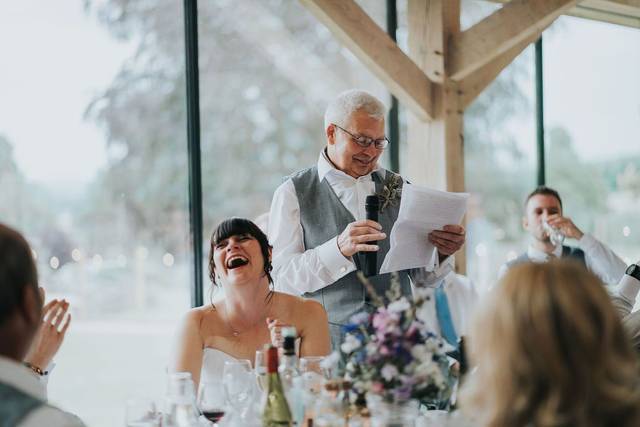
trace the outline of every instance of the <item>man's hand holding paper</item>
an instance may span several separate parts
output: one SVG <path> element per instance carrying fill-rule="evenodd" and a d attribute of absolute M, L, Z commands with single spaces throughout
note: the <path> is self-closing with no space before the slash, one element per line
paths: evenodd
<path fill-rule="evenodd" d="M 466 211 L 466 204 L 468 197 L 468 193 L 450 193 L 425 188 L 406 183 L 403 187 L 400 208 L 398 218 L 391 231 L 390 238 L 390 249 L 381 266 L 380 273 L 384 273 L 428 266 L 438 250 L 443 259 L 459 250 L 465 240 L 465 228 L 456 224 L 460 223 Z"/>

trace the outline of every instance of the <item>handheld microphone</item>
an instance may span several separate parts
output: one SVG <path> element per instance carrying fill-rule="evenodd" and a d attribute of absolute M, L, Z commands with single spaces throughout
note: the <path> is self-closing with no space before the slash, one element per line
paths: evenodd
<path fill-rule="evenodd" d="M 379 197 L 376 195 L 368 195 L 365 202 L 366 219 L 378 222 L 379 202 Z M 377 252 L 365 252 L 364 257 L 363 273 L 367 277 L 375 276 L 377 273 Z M 374 241 L 367 243 L 374 244 L 378 243 Z"/>

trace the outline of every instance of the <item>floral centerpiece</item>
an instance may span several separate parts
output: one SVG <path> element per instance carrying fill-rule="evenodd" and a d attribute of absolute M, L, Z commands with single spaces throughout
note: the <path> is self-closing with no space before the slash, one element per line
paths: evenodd
<path fill-rule="evenodd" d="M 427 296 L 419 290 L 412 303 L 402 295 L 397 279 L 392 280 L 392 285 L 386 296 L 386 301 L 377 295 L 367 280 L 360 276 L 377 308 L 373 313 L 362 312 L 353 316 L 345 329 L 346 335 L 340 349 L 346 358 L 345 374 L 353 383 L 353 388 L 359 393 L 376 394 L 388 403 L 400 403 L 414 398 L 429 407 L 435 407 L 443 397 L 449 394 L 451 383 L 445 345 L 438 336 L 429 331 L 421 317 L 421 308 Z"/>

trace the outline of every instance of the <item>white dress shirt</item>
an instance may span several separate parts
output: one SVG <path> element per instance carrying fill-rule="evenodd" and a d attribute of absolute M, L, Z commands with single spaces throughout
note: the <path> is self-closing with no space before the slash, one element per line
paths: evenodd
<path fill-rule="evenodd" d="M 17 389 L 28 395 L 45 402 L 47 401 L 45 385 L 34 375 L 32 371 L 16 361 L 0 356 L 0 382 L 4 383 Z M 43 405 L 31 411 L 16 427 L 83 427 L 84 425 L 78 417 L 46 404 Z"/>
<path fill-rule="evenodd" d="M 577 241 L 577 247 L 583 251 L 585 255 L 585 261 L 587 269 L 596 275 L 607 285 L 613 286 L 617 284 L 623 276 L 627 266 L 623 260 L 609 248 L 590 234 L 585 232 L 581 239 Z M 527 255 L 532 262 L 543 263 L 549 261 L 550 255 L 530 245 L 527 251 Z M 558 258 L 562 256 L 562 246 L 560 245 L 554 249 L 552 255 Z M 499 274 L 500 279 L 508 269 L 506 263 L 501 268 Z"/>
<path fill-rule="evenodd" d="M 298 295 L 319 290 L 331 284 L 357 268 L 352 259 L 344 257 L 339 249 L 336 236 L 316 248 L 308 249 L 304 248 L 304 238 L 300 218 L 300 207 L 292 179 L 288 179 L 277 188 L 274 194 L 271 206 L 268 226 L 270 242 L 273 247 L 273 273 L 276 290 Z M 319 156 L 317 166 L 319 181 L 325 178 L 339 199 L 356 220 L 365 220 L 366 216 L 364 205 L 367 196 L 375 193 L 375 184 L 370 174 L 355 178 L 335 168 L 326 157 L 323 149 Z M 446 274 L 452 270 L 452 256 L 439 266 L 437 255 L 427 265 L 425 275 L 420 278 L 421 285 L 433 286 Z"/>
<path fill-rule="evenodd" d="M 468 336 L 479 297 L 477 292 L 471 280 L 464 276 L 451 271 L 445 276 L 443 285 L 455 330 L 457 337 Z M 423 304 L 420 317 L 426 324 L 430 330 L 439 333 L 440 329 L 436 309 L 435 287 L 420 291 L 425 295 L 430 297 Z"/>

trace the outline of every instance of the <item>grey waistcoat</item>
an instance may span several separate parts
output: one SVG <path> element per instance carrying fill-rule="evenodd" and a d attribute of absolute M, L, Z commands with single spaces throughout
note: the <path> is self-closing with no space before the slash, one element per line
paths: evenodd
<path fill-rule="evenodd" d="M 338 235 L 355 219 L 349 211 L 342 203 L 326 180 L 320 182 L 316 166 L 295 173 L 291 178 L 295 188 L 300 208 L 300 220 L 303 231 L 305 251 L 319 246 Z M 369 296 L 354 271 L 344 276 L 335 282 L 317 291 L 305 294 L 304 297 L 313 299 L 323 304 L 328 315 L 329 323 L 333 325 L 344 325 L 352 315 L 365 310 L 371 311 L 375 308 L 369 302 Z M 389 237 L 391 229 L 397 218 L 400 205 L 399 201 L 393 205 L 389 204 L 379 215 L 379 222 L 388 237 L 377 243 L 380 247 L 377 257 L 378 272 L 389 247 Z M 369 279 L 379 296 L 384 296 L 390 285 L 391 274 L 371 276 Z M 411 298 L 411 289 L 408 272 L 404 271 L 399 273 L 402 293 Z M 374 171 L 372 175 L 377 193 L 381 191 L 383 184 L 378 173 Z M 352 257 L 359 270 L 363 260 L 362 254 L 357 254 Z M 389 170 L 385 174 L 393 174 Z"/>
<path fill-rule="evenodd" d="M 13 427 L 17 425 L 33 410 L 45 403 L 19 390 L 14 387 L 0 382 L 0 427 Z"/>

